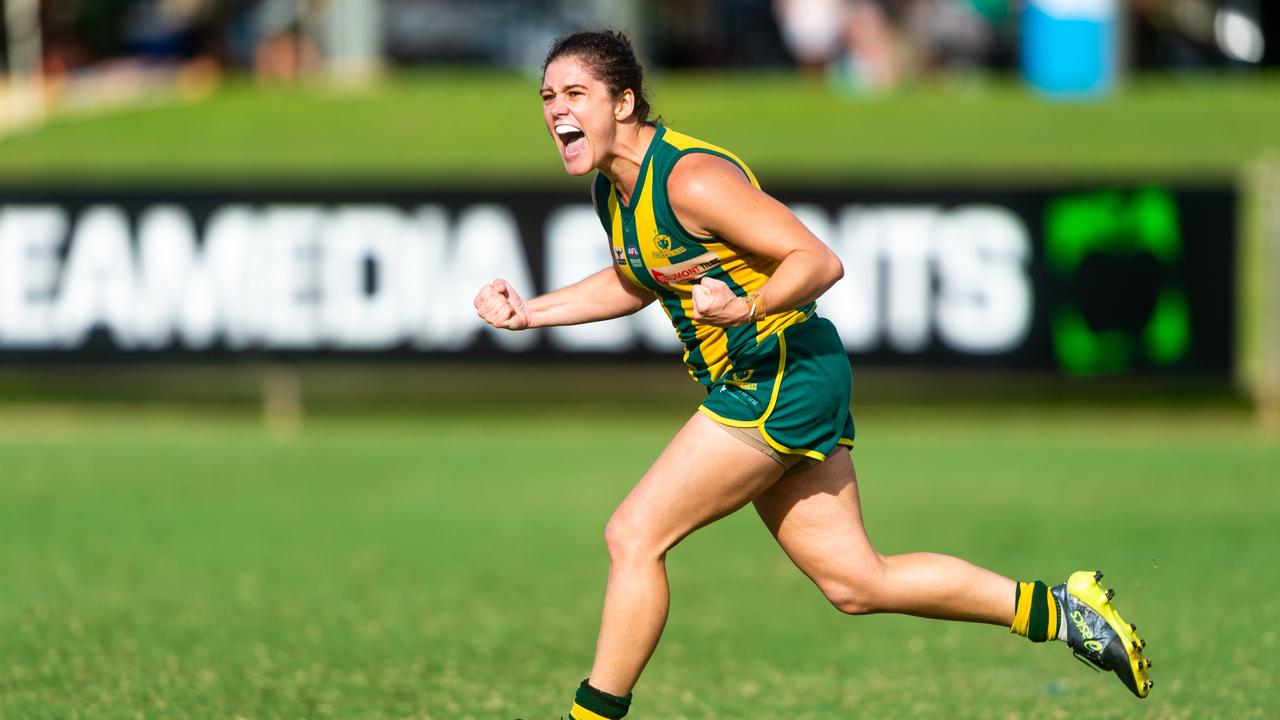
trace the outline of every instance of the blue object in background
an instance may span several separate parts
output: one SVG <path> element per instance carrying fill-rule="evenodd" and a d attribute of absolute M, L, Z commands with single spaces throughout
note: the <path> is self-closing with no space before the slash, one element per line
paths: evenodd
<path fill-rule="evenodd" d="M 1091 98 L 1106 95 L 1114 86 L 1117 73 L 1117 38 L 1120 4 L 1118 0 L 1027 0 L 1023 9 L 1021 29 L 1021 63 L 1024 76 L 1032 86 L 1050 96 L 1066 98 Z"/>

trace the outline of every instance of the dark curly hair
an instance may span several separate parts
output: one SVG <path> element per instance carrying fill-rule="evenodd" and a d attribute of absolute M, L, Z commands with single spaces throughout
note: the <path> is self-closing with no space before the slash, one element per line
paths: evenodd
<path fill-rule="evenodd" d="M 635 97 L 633 116 L 646 124 L 661 122 L 661 118 L 651 119 L 651 107 L 645 92 L 642 67 L 636 58 L 632 44 L 626 35 L 618 30 L 607 29 L 596 31 L 581 31 L 564 35 L 555 40 L 548 51 L 542 69 L 544 77 L 547 68 L 553 61 L 561 57 L 575 57 L 581 59 L 596 77 L 604 83 L 612 97 L 617 97 L 626 89 L 632 90 Z"/>

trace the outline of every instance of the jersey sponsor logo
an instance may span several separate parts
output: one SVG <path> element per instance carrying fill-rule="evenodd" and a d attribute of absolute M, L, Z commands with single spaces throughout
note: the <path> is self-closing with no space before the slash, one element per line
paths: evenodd
<path fill-rule="evenodd" d="M 617 264 L 620 265 L 626 265 L 626 260 L 625 256 L 624 251 L 621 247 L 618 247 L 613 249 L 614 256 Z"/>
<path fill-rule="evenodd" d="M 680 282 L 690 281 L 701 277 L 721 264 L 722 260 L 716 253 L 709 252 L 695 258 L 682 262 L 659 268 L 650 268 L 651 277 L 657 282 L 664 285 L 669 285 Z"/>
<path fill-rule="evenodd" d="M 665 258 L 677 256 L 687 251 L 687 248 L 680 246 L 673 247 L 672 241 L 670 237 L 662 233 L 654 234 L 652 242 L 654 247 L 649 254 L 655 258 Z"/>

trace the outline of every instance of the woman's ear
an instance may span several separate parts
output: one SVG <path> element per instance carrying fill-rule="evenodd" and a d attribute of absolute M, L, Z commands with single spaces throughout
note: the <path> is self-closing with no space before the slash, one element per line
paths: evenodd
<path fill-rule="evenodd" d="M 635 109 L 635 93 L 629 88 L 622 91 L 615 104 L 615 119 L 620 122 L 627 120 L 633 113 Z"/>

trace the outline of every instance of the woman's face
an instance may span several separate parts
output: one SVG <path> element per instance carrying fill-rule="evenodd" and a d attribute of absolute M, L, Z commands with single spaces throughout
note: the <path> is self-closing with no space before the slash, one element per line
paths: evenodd
<path fill-rule="evenodd" d="M 584 175 L 597 166 L 612 145 L 616 132 L 616 112 L 619 108 L 619 101 L 609 95 L 607 87 L 576 56 L 561 56 L 546 67 L 541 90 L 545 123 L 559 151 L 567 172 L 573 175 Z"/>

